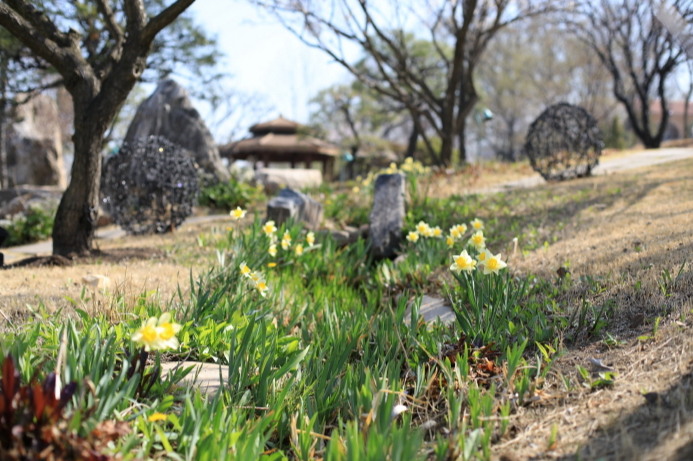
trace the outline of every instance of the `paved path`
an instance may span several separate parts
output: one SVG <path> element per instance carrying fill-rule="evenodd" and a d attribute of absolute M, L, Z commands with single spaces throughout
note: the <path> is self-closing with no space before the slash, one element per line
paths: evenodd
<path fill-rule="evenodd" d="M 647 150 L 622 157 L 610 158 L 607 157 L 600 160 L 600 164 L 593 170 L 593 175 L 604 175 L 642 167 L 651 166 L 672 161 L 693 158 L 693 148 L 663 148 L 661 149 Z M 470 191 L 472 193 L 492 193 L 524 188 L 534 187 L 547 183 L 538 173 L 532 176 L 482 189 Z"/>
<path fill-rule="evenodd" d="M 28 257 L 48 255 L 52 254 L 52 240 L 45 241 L 26 245 L 4 248 L 0 250 L 4 255 L 4 264 L 11 264 L 15 262 Z M 128 234 L 122 229 L 111 226 L 107 228 L 97 230 L 95 235 L 97 239 L 106 240 L 121 238 Z M 219 215 L 199 216 L 187 219 L 182 226 L 225 220 L 230 219 L 228 214 Z"/>

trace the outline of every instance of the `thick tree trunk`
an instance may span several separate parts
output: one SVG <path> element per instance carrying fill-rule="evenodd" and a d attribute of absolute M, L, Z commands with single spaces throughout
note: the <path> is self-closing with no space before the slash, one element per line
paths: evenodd
<path fill-rule="evenodd" d="M 459 130 L 457 134 L 458 135 L 459 153 L 459 163 L 462 164 L 467 163 L 468 159 L 466 148 L 466 116 L 460 122 L 459 126 Z"/>
<path fill-rule="evenodd" d="M 68 88 L 73 97 L 74 111 L 74 155 L 70 183 L 63 196 L 57 211 L 52 234 L 53 240 L 53 255 L 67 255 L 73 253 L 80 255 L 88 254 L 91 250 L 96 227 L 99 197 L 102 157 L 103 136 L 134 84 L 134 77 L 132 81 L 122 80 L 116 85 L 101 87 L 97 81 L 87 81 L 75 88 Z"/>
<path fill-rule="evenodd" d="M 6 71 L 4 65 L 0 73 L 0 188 L 9 188 L 9 177 L 7 161 L 6 129 L 8 120 L 9 106 L 6 96 Z"/>
<path fill-rule="evenodd" d="M 7 161 L 6 133 L 8 114 L 8 105 L 3 94 L 0 98 L 0 188 L 9 188 L 9 175 Z"/>
<path fill-rule="evenodd" d="M 442 165 L 447 167 L 451 166 L 452 162 L 453 144 L 453 134 L 451 129 L 445 131 L 445 135 L 442 140 L 442 144 L 440 154 L 440 158 Z"/>
<path fill-rule="evenodd" d="M 413 122 L 412 130 L 410 135 L 407 149 L 405 157 L 413 157 L 416 151 L 419 136 L 419 132 L 416 124 Z"/>
<path fill-rule="evenodd" d="M 53 253 L 57 255 L 64 255 L 75 253 L 80 255 L 88 254 L 92 247 L 92 243 L 96 227 L 101 169 L 101 148 L 103 136 L 106 128 L 97 126 L 96 120 L 89 120 L 89 114 L 82 110 L 81 113 L 75 113 L 75 132 L 73 136 L 74 148 L 74 159 L 71 171 L 71 181 L 61 200 L 56 216 L 52 235 L 53 239 Z"/>
<path fill-rule="evenodd" d="M 690 138 L 689 117 L 689 106 L 691 98 L 693 95 L 693 84 L 690 84 L 686 96 L 684 108 L 683 123 L 683 128 L 684 132 L 683 135 L 683 139 L 687 139 Z"/>

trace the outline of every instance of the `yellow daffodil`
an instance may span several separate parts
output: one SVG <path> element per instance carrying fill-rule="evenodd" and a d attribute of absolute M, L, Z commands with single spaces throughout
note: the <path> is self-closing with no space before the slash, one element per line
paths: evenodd
<path fill-rule="evenodd" d="M 422 221 L 420 221 L 416 226 L 416 231 L 417 233 L 425 236 L 431 227 L 426 223 Z"/>
<path fill-rule="evenodd" d="M 161 342 L 162 349 L 177 349 L 179 346 L 179 342 L 175 335 L 182 329 L 181 325 L 171 321 L 171 314 L 169 313 L 162 314 L 157 323 L 157 329 Z"/>
<path fill-rule="evenodd" d="M 271 255 L 269 256 L 275 257 L 277 253 L 277 248 L 276 244 L 273 244 L 269 246 L 268 253 Z"/>
<path fill-rule="evenodd" d="M 483 221 L 482 221 L 477 218 L 475 218 L 470 224 L 474 230 L 483 230 L 484 228 L 484 226 Z"/>
<path fill-rule="evenodd" d="M 360 191 L 359 187 L 355 186 L 352 189 L 352 193 L 356 194 Z"/>
<path fill-rule="evenodd" d="M 302 244 L 297 244 L 295 248 L 295 254 L 296 256 L 300 256 L 304 253 L 303 252 L 304 249 Z"/>
<path fill-rule="evenodd" d="M 277 229 L 275 225 L 274 221 L 268 221 L 263 225 L 262 230 L 266 235 L 271 237 L 275 233 L 276 233 Z"/>
<path fill-rule="evenodd" d="M 391 170 L 395 170 L 396 171 L 398 167 L 397 167 L 396 163 L 392 162 L 394 163 L 391 163 L 389 167 Z"/>
<path fill-rule="evenodd" d="M 458 224 L 458 225 L 454 227 L 456 228 L 460 235 L 460 238 L 467 230 L 467 226 L 464 224 Z"/>
<path fill-rule="evenodd" d="M 277 263 L 273 262 L 269 262 L 271 263 L 268 263 L 268 267 L 272 268 L 277 266 Z"/>
<path fill-rule="evenodd" d="M 508 265 L 505 262 L 501 260 L 501 253 L 494 256 L 492 254 L 485 262 L 483 272 L 486 275 L 493 273 L 497 273 Z"/>
<path fill-rule="evenodd" d="M 457 226 L 455 226 L 450 229 L 450 237 L 454 239 L 454 240 L 458 240 L 461 238 L 461 234 L 457 228 Z"/>
<path fill-rule="evenodd" d="M 158 412 L 154 413 L 148 417 L 148 421 L 150 422 L 163 421 L 167 420 L 167 416 L 165 414 Z"/>
<path fill-rule="evenodd" d="M 411 157 L 407 157 L 405 160 L 405 164 L 409 164 L 407 165 L 413 164 L 413 158 Z"/>
<path fill-rule="evenodd" d="M 477 261 L 481 264 L 484 264 L 487 259 L 493 256 L 493 254 L 488 250 L 484 248 L 485 249 L 481 249 L 477 257 Z"/>
<path fill-rule="evenodd" d="M 451 248 L 454 246 L 455 240 L 450 236 L 449 235 L 446 239 L 446 243 L 450 249 Z"/>
<path fill-rule="evenodd" d="M 254 271 L 250 273 L 249 278 L 253 280 L 256 283 L 260 280 L 262 279 L 262 274 L 258 272 Z"/>
<path fill-rule="evenodd" d="M 439 238 L 441 238 L 443 234 L 443 233 L 439 226 L 435 226 L 437 227 L 431 229 L 432 235 L 432 237 Z"/>
<path fill-rule="evenodd" d="M 267 292 L 268 290 L 268 286 L 267 286 L 265 281 L 263 280 L 258 280 L 256 283 L 256 287 L 261 296 L 266 297 Z"/>
<path fill-rule="evenodd" d="M 247 211 L 242 209 L 239 207 L 235 208 L 237 209 L 230 211 L 230 215 L 237 220 L 241 219 L 246 215 Z"/>
<path fill-rule="evenodd" d="M 292 241 L 290 233 L 287 231 L 283 234 L 282 240 L 286 240 L 290 242 Z"/>
<path fill-rule="evenodd" d="M 485 238 L 482 231 L 477 231 L 477 232 L 473 234 L 469 240 L 469 243 L 472 245 L 478 250 L 485 248 Z"/>
<path fill-rule="evenodd" d="M 287 250 L 290 248 L 291 244 L 291 240 L 283 239 L 281 241 L 281 246 L 283 250 Z"/>
<path fill-rule="evenodd" d="M 249 268 L 245 262 L 242 262 L 239 267 L 240 269 L 241 274 L 247 277 L 249 277 L 251 273 L 251 269 Z"/>
<path fill-rule="evenodd" d="M 474 269 L 476 265 L 476 261 L 464 250 L 460 255 L 454 256 L 454 261 L 449 270 L 459 273 L 462 271 L 466 271 L 470 272 Z"/>
<path fill-rule="evenodd" d="M 146 351 L 161 349 L 162 341 L 159 335 L 159 331 L 157 329 L 157 322 L 158 320 L 155 316 L 147 320 L 140 328 L 133 333 L 131 337 L 132 341 L 143 346 Z"/>
<path fill-rule="evenodd" d="M 417 242 L 419 238 L 419 234 L 415 232 L 409 232 L 406 238 L 407 238 L 407 240 L 413 243 Z"/>
<path fill-rule="evenodd" d="M 311 246 L 314 244 L 315 240 L 315 234 L 312 232 L 308 232 L 308 233 L 306 236 L 306 242 Z"/>

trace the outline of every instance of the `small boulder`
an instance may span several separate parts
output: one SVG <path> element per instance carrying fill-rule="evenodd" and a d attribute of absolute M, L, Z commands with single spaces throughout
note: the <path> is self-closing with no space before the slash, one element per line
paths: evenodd
<path fill-rule="evenodd" d="M 369 216 L 370 222 L 370 236 L 372 253 L 377 257 L 393 257 L 401 242 L 405 211 L 405 177 L 401 174 L 394 174 L 379 175 L 376 179 L 374 187 L 374 201 L 372 210 Z"/>
<path fill-rule="evenodd" d="M 267 220 L 273 220 L 277 227 L 291 219 L 296 222 L 300 221 L 304 223 L 306 228 L 311 229 L 317 229 L 320 225 L 323 219 L 323 208 L 322 204 L 302 193 L 286 188 L 281 191 L 279 195 L 269 200 L 267 207 Z"/>
<path fill-rule="evenodd" d="M 107 289 L 110 285 L 110 279 L 105 276 L 96 274 L 94 275 L 87 275 L 83 276 L 82 280 L 84 284 L 90 286 L 95 289 L 99 290 L 103 290 Z"/>
<path fill-rule="evenodd" d="M 433 323 L 440 319 L 444 324 L 448 325 L 456 321 L 456 316 L 452 307 L 442 299 L 424 295 L 421 300 L 419 308 L 419 315 L 423 317 L 424 321 L 429 324 Z M 416 302 L 416 300 L 409 303 L 406 311 L 404 320 L 409 325 L 411 318 L 411 312 Z"/>
<path fill-rule="evenodd" d="M 297 190 L 308 188 L 319 187 L 323 182 L 322 174 L 319 170 L 313 169 L 288 169 L 262 168 L 256 172 L 256 180 L 263 185 L 268 194 L 272 194 L 285 187 Z"/>

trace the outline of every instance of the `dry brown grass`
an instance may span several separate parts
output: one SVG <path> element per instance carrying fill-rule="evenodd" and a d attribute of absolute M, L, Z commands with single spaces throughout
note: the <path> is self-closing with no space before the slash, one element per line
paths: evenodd
<path fill-rule="evenodd" d="M 610 348 L 597 336 L 582 335 L 574 344 L 566 344 L 569 353 L 558 361 L 552 380 L 547 381 L 548 399 L 534 407 L 524 408 L 515 421 L 515 437 L 499 444 L 496 453 L 514 453 L 517 459 L 612 460 L 693 460 L 693 345 L 691 313 L 693 306 L 693 273 L 687 263 L 678 281 L 667 285 L 666 296 L 660 287 L 665 269 L 674 279 L 684 263 L 693 261 L 693 161 L 686 160 L 614 176 L 592 178 L 545 186 L 553 196 L 575 195 L 576 190 L 617 188 L 602 204 L 570 205 L 558 241 L 546 249 L 537 249 L 516 262 L 518 269 L 557 279 L 556 270 L 567 262 L 575 284 L 566 295 L 566 304 L 577 306 L 584 297 L 596 306 L 614 299 L 616 306 L 606 331 L 622 340 L 623 346 Z M 577 383 L 576 364 L 590 369 L 589 358 L 599 358 L 616 369 L 618 376 L 613 387 L 591 392 L 579 385 L 571 391 L 566 390 L 557 375 L 569 376 Z M 663 318 L 656 339 L 641 341 L 637 336 L 652 335 L 656 317 Z M 552 451 L 547 446 L 554 423 L 558 430 L 558 442 Z M 650 404 L 642 395 L 648 391 L 659 396 Z M 587 276 L 595 281 L 591 286 Z"/>
<path fill-rule="evenodd" d="M 113 308 L 113 298 L 88 288 L 84 296 L 91 300 L 85 304 L 80 301 L 84 284 L 82 278 L 87 275 L 103 275 L 110 279 L 109 293 L 123 298 L 124 307 L 133 306 L 142 294 L 157 295 L 164 303 L 177 296 L 179 286 L 184 294 L 188 292 L 190 285 L 190 272 L 195 278 L 201 270 L 206 270 L 215 255 L 212 248 L 198 248 L 197 238 L 202 233 L 209 235 L 214 231 L 224 231 L 231 221 L 223 220 L 217 222 L 186 226 L 171 234 L 132 237 L 97 241 L 97 246 L 106 253 L 112 249 L 137 248 L 157 248 L 164 251 L 164 257 L 148 260 L 124 260 L 114 263 L 103 262 L 97 258 L 90 261 L 77 261 L 72 267 L 33 267 L 9 269 L 0 272 L 0 314 L 21 322 L 27 312 L 26 305 L 36 309 L 41 302 L 48 313 L 71 308 L 74 300 L 79 306 L 88 310 L 106 312 Z"/>

